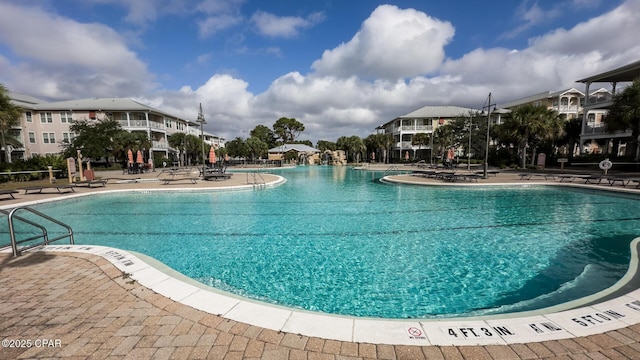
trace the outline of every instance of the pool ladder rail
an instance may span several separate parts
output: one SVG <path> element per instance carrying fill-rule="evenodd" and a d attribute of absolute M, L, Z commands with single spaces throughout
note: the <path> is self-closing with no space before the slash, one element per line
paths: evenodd
<path fill-rule="evenodd" d="M 73 230 L 70 226 L 41 212 L 29 207 L 24 206 L 14 208 L 9 211 L 0 209 L 0 213 L 7 215 L 12 252 L 14 257 L 16 257 L 24 251 L 37 247 L 47 245 L 52 242 L 60 240 L 65 238 L 69 238 L 70 244 L 74 244 Z M 53 238 L 50 238 L 46 227 L 32 220 L 30 220 L 15 214 L 22 209 L 35 215 L 40 219 L 46 220 L 66 229 L 67 233 L 61 235 Z M 41 234 L 36 235 L 25 239 L 17 240 L 16 238 L 14 220 L 17 220 L 34 227 L 40 230 Z M 23 246 L 18 249 L 18 245 L 33 241 L 42 238 L 42 242 L 35 243 Z M 0 245 L 0 249 L 9 246 L 7 245 Z"/>
<path fill-rule="evenodd" d="M 254 190 L 258 190 L 265 189 L 266 187 L 266 182 L 260 173 L 256 171 L 254 171 L 250 173 L 247 173 L 247 184 L 252 184 Z"/>
<path fill-rule="evenodd" d="M 387 168 L 383 174 L 383 176 L 385 176 L 389 173 L 393 173 L 394 172 L 399 171 L 399 167 L 397 166 L 389 166 L 391 167 Z"/>

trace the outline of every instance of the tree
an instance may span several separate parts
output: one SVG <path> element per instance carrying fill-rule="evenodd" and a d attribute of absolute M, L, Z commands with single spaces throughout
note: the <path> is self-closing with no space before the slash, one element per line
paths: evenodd
<path fill-rule="evenodd" d="M 640 78 L 636 78 L 633 83 L 622 92 L 615 95 L 613 99 L 613 103 L 604 121 L 610 131 L 625 131 L 630 129 L 632 131 L 630 145 L 627 149 L 627 155 L 631 151 L 635 151 L 634 159 L 637 161 L 640 160 Z"/>
<path fill-rule="evenodd" d="M 240 137 L 236 137 L 235 139 L 230 141 L 225 144 L 225 146 L 229 155 L 235 157 L 244 157 L 248 156 L 249 152 L 248 146 L 244 140 Z"/>
<path fill-rule="evenodd" d="M 21 108 L 11 103 L 11 100 L 8 95 L 8 91 L 4 85 L 0 84 L 0 144 L 5 154 L 5 161 L 11 164 L 10 147 L 20 147 L 22 145 L 15 135 L 12 134 L 12 129 L 15 127 L 20 125 L 20 117 L 22 112 Z"/>
<path fill-rule="evenodd" d="M 338 149 L 344 150 L 347 155 L 347 159 L 351 158 L 355 162 L 359 162 L 361 158 L 362 152 L 367 151 L 363 141 L 360 137 L 354 135 L 350 137 L 343 136 L 339 138 L 336 143 Z"/>
<path fill-rule="evenodd" d="M 566 145 L 567 155 L 570 159 L 574 157 L 574 153 L 575 145 L 579 144 L 581 131 L 582 131 L 582 118 L 574 118 L 569 120 L 564 123 L 563 134 L 561 137 L 559 145 Z"/>
<path fill-rule="evenodd" d="M 180 166 L 185 165 L 186 161 L 185 153 L 186 147 L 185 141 L 186 133 L 179 132 L 173 134 L 168 137 L 168 142 L 170 147 L 179 151 L 179 157 L 178 161 Z"/>
<path fill-rule="evenodd" d="M 265 143 L 269 149 L 276 146 L 276 136 L 273 131 L 266 126 L 262 125 L 258 125 L 250 132 L 250 136 L 258 139 Z"/>
<path fill-rule="evenodd" d="M 266 143 L 261 140 L 257 138 L 252 136 L 246 140 L 246 146 L 248 151 L 253 161 L 257 157 L 262 157 L 268 155 L 268 151 L 269 149 Z"/>
<path fill-rule="evenodd" d="M 412 138 L 412 144 L 413 146 L 417 145 L 418 147 L 418 152 L 420 152 L 422 146 L 425 146 L 430 144 L 430 140 L 431 138 L 429 134 L 425 133 L 416 133 Z"/>
<path fill-rule="evenodd" d="M 63 142 L 64 154 L 65 157 L 75 157 L 79 149 L 83 156 L 94 159 L 106 158 L 108 162 L 109 156 L 116 156 L 117 145 L 115 143 L 116 139 L 122 137 L 127 136 L 127 131 L 123 130 L 118 122 L 109 118 L 105 118 L 94 121 L 90 121 L 86 119 L 74 121 L 69 127 L 70 131 L 74 133 L 75 137 L 69 142 Z"/>
<path fill-rule="evenodd" d="M 375 152 L 382 151 L 382 162 L 385 163 L 387 162 L 387 158 L 388 150 L 393 143 L 393 137 L 389 134 L 384 134 L 379 133 L 375 134 L 372 134 L 365 138 L 364 143 L 368 147 L 372 149 Z"/>
<path fill-rule="evenodd" d="M 273 127 L 275 135 L 284 143 L 294 143 L 295 139 L 301 132 L 305 130 L 305 126 L 294 118 L 290 118 L 282 117 L 274 123 Z"/>
<path fill-rule="evenodd" d="M 524 168 L 526 163 L 527 148 L 532 147 L 532 164 L 535 159 L 535 153 L 539 144 L 543 141 L 559 138 L 562 130 L 562 125 L 560 117 L 556 111 L 542 106 L 537 106 L 530 104 L 526 104 L 515 108 L 507 117 L 505 121 L 496 131 L 501 138 L 501 142 L 515 144 L 518 150 L 520 167 Z"/>
<path fill-rule="evenodd" d="M 319 140 L 317 143 L 316 147 L 322 152 L 326 151 L 327 150 L 334 151 L 337 149 L 336 144 L 335 142 L 332 142 L 324 140 Z"/>
<path fill-rule="evenodd" d="M 144 154 L 146 154 L 153 144 L 150 141 L 146 132 L 130 132 L 122 130 L 113 137 L 113 154 L 115 158 L 125 159 L 127 155 L 128 150 L 132 150 L 133 152 L 140 151 Z"/>

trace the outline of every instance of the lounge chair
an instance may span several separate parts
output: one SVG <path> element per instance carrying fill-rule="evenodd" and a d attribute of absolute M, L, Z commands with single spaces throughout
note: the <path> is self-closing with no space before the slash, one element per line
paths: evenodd
<path fill-rule="evenodd" d="M 99 179 L 101 180 L 91 180 L 81 181 L 74 183 L 76 187 L 81 186 L 87 186 L 88 188 L 99 187 L 105 187 L 108 180 L 104 179 Z"/>
<path fill-rule="evenodd" d="M 226 173 L 226 167 L 222 167 L 224 168 L 212 169 L 206 169 L 202 175 L 203 179 L 208 181 L 211 180 L 227 180 L 231 178 L 231 174 Z"/>
<path fill-rule="evenodd" d="M 607 180 L 607 177 L 603 176 L 594 175 L 590 175 L 590 176 L 584 178 L 585 180 L 584 184 L 601 184 L 602 182 Z"/>
<path fill-rule="evenodd" d="M 1 189 L 0 191 L 0 195 L 10 195 L 11 199 L 15 199 L 14 195 L 12 195 L 19 192 L 17 190 Z"/>
<path fill-rule="evenodd" d="M 164 178 L 159 180 L 162 181 L 165 186 L 174 182 L 187 181 L 193 184 L 196 184 L 198 179 L 200 178 L 194 177 L 182 177 L 178 178 Z"/>
<path fill-rule="evenodd" d="M 64 193 L 75 192 L 74 187 L 76 186 L 72 184 L 59 184 L 61 185 L 43 186 L 32 186 L 21 188 L 25 191 L 24 194 L 36 194 L 34 193 L 40 194 L 46 189 L 56 189 L 58 193 Z"/>

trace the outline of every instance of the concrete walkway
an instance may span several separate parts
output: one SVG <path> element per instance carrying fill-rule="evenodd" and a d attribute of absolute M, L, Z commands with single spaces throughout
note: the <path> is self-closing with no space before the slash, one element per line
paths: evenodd
<path fill-rule="evenodd" d="M 15 258 L 5 253 L 0 254 L 0 338 L 3 342 L 0 351 L 0 359 L 64 358 L 199 359 L 480 359 L 640 359 L 640 324 L 585 337 L 520 344 L 480 346 L 412 346 L 343 342 L 274 331 L 219 317 L 173 301 L 139 284 L 104 258 L 95 255 L 73 252 L 31 252 Z M 236 182 L 201 182 L 197 184 L 165 185 L 154 182 L 108 184 L 105 188 L 79 189 L 79 192 L 137 188 L 184 188 L 246 185 L 246 177 L 233 175 Z M 1 205 L 10 204 L 62 195 L 21 195 L 16 200 L 4 201 Z M 505 175 L 499 182 L 518 181 Z"/>

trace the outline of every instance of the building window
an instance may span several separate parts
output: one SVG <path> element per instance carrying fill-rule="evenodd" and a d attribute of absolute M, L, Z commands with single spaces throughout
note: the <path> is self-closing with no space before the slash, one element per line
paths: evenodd
<path fill-rule="evenodd" d="M 42 112 L 41 114 L 40 112 L 41 123 L 53 123 L 52 114 L 51 112 Z"/>
<path fill-rule="evenodd" d="M 28 132 L 29 142 L 30 144 L 34 144 L 36 143 L 36 139 L 35 134 L 34 132 Z"/>
<path fill-rule="evenodd" d="M 32 115 L 31 111 L 26 111 L 25 114 L 26 117 L 26 121 L 30 123 L 33 122 Z"/>
<path fill-rule="evenodd" d="M 61 123 L 70 123 L 73 121 L 71 112 L 61 112 L 60 115 L 61 119 Z"/>
<path fill-rule="evenodd" d="M 63 138 L 63 142 L 66 143 L 71 143 L 74 137 L 73 133 L 63 132 L 62 134 Z"/>
<path fill-rule="evenodd" d="M 48 143 L 55 143 L 55 134 L 53 133 L 43 133 L 43 143 L 47 144 Z"/>

